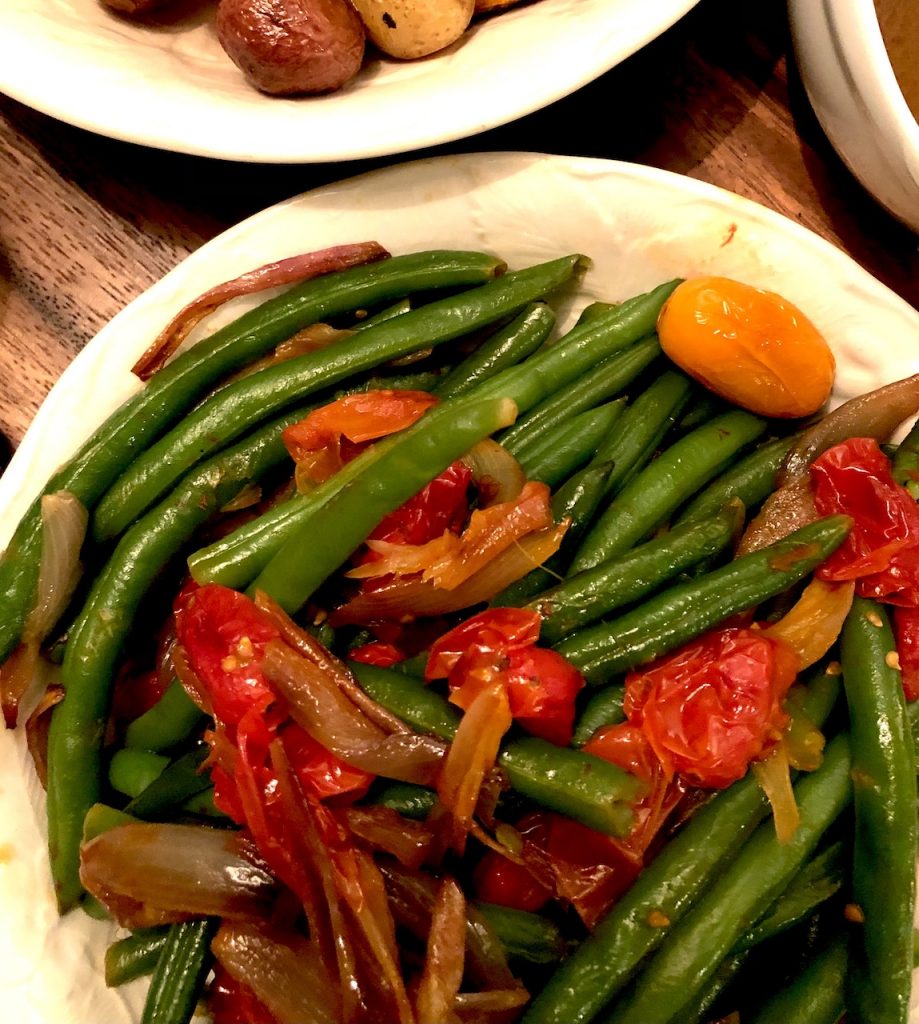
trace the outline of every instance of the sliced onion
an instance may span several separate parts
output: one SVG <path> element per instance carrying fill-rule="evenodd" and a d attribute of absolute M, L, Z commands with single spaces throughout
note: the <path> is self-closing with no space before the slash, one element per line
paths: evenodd
<path fill-rule="evenodd" d="M 415 1000 L 416 1018 L 426 1024 L 452 1024 L 454 1004 L 463 978 L 465 945 L 465 898 L 461 889 L 453 879 L 448 877 L 441 882 L 433 907 L 426 957 Z"/>
<path fill-rule="evenodd" d="M 789 763 L 784 742 L 780 742 L 767 757 L 759 761 L 753 762 L 752 768 L 756 778 L 772 807 L 776 834 L 779 843 L 786 844 L 792 840 L 800 821 L 800 815 L 790 777 Z"/>
<path fill-rule="evenodd" d="M 412 733 L 388 734 L 367 717 L 338 687 L 331 676 L 280 641 L 271 641 L 266 646 L 262 661 L 262 668 L 268 680 L 288 704 L 291 717 L 316 740 L 347 763 L 367 771 L 402 781 L 431 785 L 438 777 L 447 748 L 444 743 L 431 737 Z"/>
<path fill-rule="evenodd" d="M 27 745 L 38 778 L 43 788 L 47 789 L 47 761 L 48 733 L 52 709 L 64 699 L 64 688 L 59 685 L 53 685 L 48 687 L 36 707 L 27 720 L 25 728 Z"/>
<path fill-rule="evenodd" d="M 805 476 L 812 462 L 820 455 L 831 447 L 852 437 L 871 437 L 880 442 L 887 441 L 899 425 L 919 411 L 919 373 L 854 398 L 836 408 L 803 433 L 786 457 L 778 479 L 780 486 Z"/>
<path fill-rule="evenodd" d="M 300 875 L 296 889 L 301 898 L 310 930 L 330 977 L 337 975 L 343 1020 L 352 1021 L 363 1001 L 363 993 L 357 974 L 357 956 L 351 924 L 347 918 L 341 880 L 344 874 L 336 865 L 349 852 L 343 830 L 331 810 L 307 798 L 290 768 L 282 742 L 274 740 L 270 748 L 272 765 L 277 773 L 281 800 L 290 828 L 287 834 L 294 863 Z"/>
<path fill-rule="evenodd" d="M 481 507 L 517 500 L 526 483 L 526 475 L 522 467 L 515 457 L 499 443 L 492 439 L 486 439 L 477 443 L 462 460 L 470 469 L 479 491 Z"/>
<path fill-rule="evenodd" d="M 794 650 L 800 661 L 799 671 L 815 663 L 825 655 L 838 637 L 853 601 L 855 585 L 853 581 L 835 583 L 814 578 L 808 585 L 797 602 L 783 618 L 762 630 L 765 635 L 781 640 Z"/>
<path fill-rule="evenodd" d="M 76 587 L 81 572 L 79 556 L 88 524 L 88 511 L 75 496 L 67 491 L 42 496 L 41 502 L 42 534 L 42 548 L 35 605 L 30 613 L 23 634 L 40 641 L 45 638 L 63 613 Z"/>
<path fill-rule="evenodd" d="M 435 616 L 461 610 L 490 599 L 514 582 L 542 564 L 558 550 L 569 524 L 566 520 L 561 523 L 528 534 L 518 539 L 486 565 L 453 590 L 441 590 L 417 577 L 400 579 L 361 594 L 334 612 L 330 619 L 333 625 L 360 624 L 382 620 L 402 621 L 410 618 Z"/>
<path fill-rule="evenodd" d="M 267 614 L 278 628 L 286 643 L 331 677 L 342 692 L 373 722 L 387 733 L 408 733 L 412 731 L 404 722 L 372 699 L 357 682 L 348 668 L 328 651 L 317 639 L 297 625 L 278 604 L 260 589 L 255 595 L 255 601 L 258 607 Z"/>
<path fill-rule="evenodd" d="M 88 513 L 82 503 L 70 492 L 62 491 L 42 496 L 41 502 L 41 554 L 35 601 L 23 627 L 21 644 L 0 668 L 0 701 L 6 726 L 12 729 L 17 723 L 19 707 L 37 673 L 40 646 L 63 614 L 79 580 L 81 572 L 80 553 L 88 523 Z"/>
<path fill-rule="evenodd" d="M 438 796 L 450 815 L 448 834 L 449 845 L 459 853 L 463 852 L 467 836 L 485 776 L 494 767 L 501 740 L 510 727 L 512 720 L 506 688 L 500 681 L 484 688 L 476 695 L 464 714 L 453 740 L 437 785 Z"/>
<path fill-rule="evenodd" d="M 365 941 L 376 961 L 377 970 L 372 975 L 375 980 L 382 980 L 389 996 L 394 1003 L 399 1024 L 415 1024 L 414 1015 L 406 990 L 400 964 L 395 931 L 395 923 L 391 912 L 383 877 L 370 854 L 356 850 L 358 870 L 358 895 L 349 904 L 361 930 Z"/>
<path fill-rule="evenodd" d="M 456 1013 L 460 1020 L 469 1024 L 499 1024 L 516 1019 L 516 1012 L 529 1001 L 529 994 L 526 989 L 519 985 L 512 988 L 492 990 L 483 992 L 459 994 L 455 1002 Z"/>
<path fill-rule="evenodd" d="M 266 355 L 243 368 L 222 382 L 222 387 L 267 368 L 290 360 L 311 352 L 322 350 L 353 335 L 354 331 L 337 329 L 325 323 L 315 323 L 303 329 L 282 342 Z"/>
<path fill-rule="evenodd" d="M 380 864 L 393 912 L 398 922 L 423 941 L 428 936 L 438 884 L 436 878 L 422 872 L 410 871 L 392 862 Z M 480 912 L 472 904 L 467 904 L 465 940 L 466 954 L 466 969 L 472 981 L 482 988 L 497 989 L 509 988 L 515 986 L 515 979 L 509 968 L 504 948 Z"/>
<path fill-rule="evenodd" d="M 380 806 L 348 807 L 347 818 L 349 827 L 354 834 L 375 849 L 391 854 L 407 867 L 418 868 L 424 863 L 430 851 L 433 839 L 432 831 L 423 823 L 407 819 L 390 808 Z"/>
<path fill-rule="evenodd" d="M 252 990 L 280 1024 L 338 1024 L 341 1020 L 336 992 L 324 966 L 316 944 L 297 934 L 272 932 L 262 925 L 223 921 L 212 943 L 212 950 L 217 960 L 234 979 Z"/>
<path fill-rule="evenodd" d="M 808 469 L 813 461 L 832 446 L 853 437 L 872 437 L 879 441 L 887 440 L 900 424 L 919 410 L 919 373 L 848 401 L 824 417 L 803 433 L 787 455 L 778 477 L 779 489 L 769 497 L 756 517 L 748 524 L 738 548 L 738 554 L 746 554 L 783 539 L 795 530 L 817 520 Z"/>
<path fill-rule="evenodd" d="M 282 285 L 306 281 L 319 276 L 387 258 L 390 254 L 376 242 L 366 242 L 339 246 L 291 257 L 261 266 L 209 289 L 184 307 L 164 328 L 131 370 L 142 380 L 147 380 L 162 367 L 199 322 L 206 316 L 231 299 Z"/>
<path fill-rule="evenodd" d="M 804 477 L 788 483 L 769 496 L 758 513 L 746 527 L 737 549 L 738 556 L 752 552 L 782 540 L 796 530 L 817 520 L 819 516 L 816 510 L 809 478 Z"/>
<path fill-rule="evenodd" d="M 395 544 L 382 541 L 368 541 L 368 546 L 382 557 L 351 570 L 347 575 L 353 578 L 373 578 L 395 573 L 400 575 L 421 572 L 423 581 L 433 584 L 438 589 L 453 590 L 486 566 L 522 536 L 552 526 L 551 493 L 544 483 L 529 482 L 515 499 L 474 511 L 468 525 L 459 538 L 448 532 L 426 544 L 418 545 Z"/>
<path fill-rule="evenodd" d="M 106 832 L 81 847 L 80 877 L 84 887 L 105 905 L 121 925 L 132 929 L 203 916 L 217 916 L 233 919 L 258 919 L 266 916 L 278 891 L 276 882 L 250 842 L 238 833 L 196 826 L 153 823 L 131 823 Z"/>
<path fill-rule="evenodd" d="M 251 483 L 242 488 L 237 495 L 224 505 L 220 510 L 221 513 L 227 514 L 244 510 L 257 504 L 261 501 L 262 495 L 261 486 Z"/>
<path fill-rule="evenodd" d="M 167 662 L 173 669 L 175 674 L 186 693 L 199 709 L 213 717 L 213 711 L 207 689 L 192 668 L 184 648 L 176 642 L 169 650 Z"/>

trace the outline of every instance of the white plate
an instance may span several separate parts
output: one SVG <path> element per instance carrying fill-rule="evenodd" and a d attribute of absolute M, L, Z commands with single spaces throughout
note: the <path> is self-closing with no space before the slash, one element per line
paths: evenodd
<path fill-rule="evenodd" d="M 579 250 L 595 261 L 579 292 L 564 305 L 569 323 L 578 307 L 595 298 L 621 299 L 679 275 L 716 272 L 779 291 L 801 306 L 830 340 L 839 362 L 835 400 L 919 370 L 919 314 L 828 243 L 770 211 L 718 189 L 664 172 L 611 162 L 522 154 L 497 154 L 422 161 L 359 177 L 300 197 L 255 216 L 202 248 L 117 316 L 81 353 L 51 392 L 0 483 L 0 544 L 5 542 L 31 498 L 58 464 L 136 385 L 128 369 L 173 311 L 209 286 L 256 264 L 298 251 L 306 237 L 315 247 L 373 236 L 397 252 L 447 245 L 500 253 L 513 268 Z M 143 985 L 113 992 L 105 989 L 98 969 L 109 929 L 76 913 L 57 921 L 44 848 L 42 800 L 19 740 L 3 733 L 0 739 L 0 998 L 3 1019 L 22 1024 L 126 1024 L 134 1020 Z"/>
<path fill-rule="evenodd" d="M 416 62 L 370 60 L 349 87 L 328 96 L 290 100 L 263 96 L 250 87 L 223 52 L 213 30 L 211 4 L 179 3 L 174 11 L 184 16 L 169 21 L 168 11 L 144 24 L 115 16 L 97 0 L 1 0 L 0 7 L 0 91 L 69 123 L 123 140 L 197 155 L 258 162 L 313 162 L 352 159 L 400 153 L 469 136 L 520 117 L 573 92 L 632 54 L 680 19 L 698 0 L 540 0 L 481 21 L 460 42 L 441 54 Z"/>

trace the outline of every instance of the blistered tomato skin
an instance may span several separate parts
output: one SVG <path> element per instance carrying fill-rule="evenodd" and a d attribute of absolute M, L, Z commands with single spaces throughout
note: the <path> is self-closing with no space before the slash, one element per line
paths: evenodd
<path fill-rule="evenodd" d="M 677 288 L 663 308 L 658 321 L 658 333 L 663 350 L 681 369 L 718 395 L 757 414 L 793 419 L 813 414 L 825 404 L 832 387 L 835 370 L 835 357 L 821 334 L 796 306 L 776 294 L 723 277 L 705 277 L 688 280 Z"/>

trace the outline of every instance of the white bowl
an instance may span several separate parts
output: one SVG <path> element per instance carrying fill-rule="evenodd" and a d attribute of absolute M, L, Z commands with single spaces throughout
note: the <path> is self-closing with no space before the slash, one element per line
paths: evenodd
<path fill-rule="evenodd" d="M 914 230 L 919 232 L 919 125 L 909 109 L 896 80 L 875 13 L 874 0 L 788 0 L 793 41 L 802 79 L 815 111 L 829 139 L 851 171 L 882 205 Z"/>

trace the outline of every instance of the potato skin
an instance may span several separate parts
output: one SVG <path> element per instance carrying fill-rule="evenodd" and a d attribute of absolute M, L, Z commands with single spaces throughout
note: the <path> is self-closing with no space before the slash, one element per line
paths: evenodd
<path fill-rule="evenodd" d="M 450 45 L 461 36 L 468 26 L 474 12 L 475 0 L 352 0 L 374 44 L 385 53 L 398 58 L 409 59 L 426 56 Z"/>
<path fill-rule="evenodd" d="M 121 14 L 130 16 L 143 14 L 164 7 L 173 2 L 173 0 L 102 0 L 103 5 Z"/>
<path fill-rule="evenodd" d="M 290 95 L 325 92 L 341 87 L 357 73 L 362 64 L 365 40 L 363 26 L 358 16 L 347 0 L 221 0 L 217 10 L 216 25 L 218 37 L 228 55 L 254 86 L 263 92 L 276 95 Z"/>

